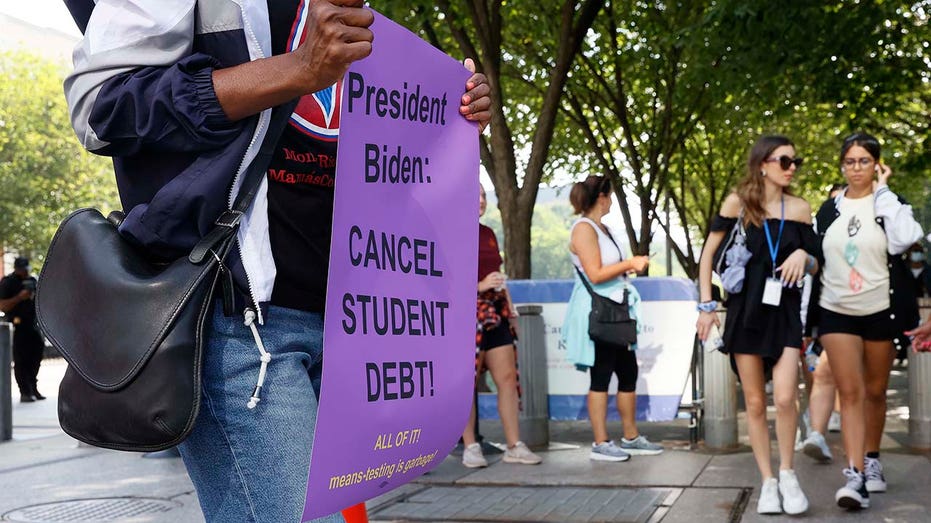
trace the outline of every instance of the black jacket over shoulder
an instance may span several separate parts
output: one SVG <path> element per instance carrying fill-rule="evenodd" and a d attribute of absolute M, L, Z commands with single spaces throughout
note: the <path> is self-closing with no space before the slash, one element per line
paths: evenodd
<path fill-rule="evenodd" d="M 895 323 L 895 331 L 900 335 L 892 340 L 897 350 L 910 346 L 910 339 L 902 333 L 916 327 L 920 320 L 913 278 L 909 268 L 908 245 L 918 240 L 914 239 L 898 254 L 890 254 L 887 248 L 887 264 L 890 276 L 890 307 L 894 318 L 890 319 Z M 840 197 L 829 199 L 822 204 L 816 216 L 816 231 L 822 243 L 826 232 L 840 213 L 837 207 Z M 814 327 L 820 322 L 820 311 L 819 302 L 821 286 L 820 273 L 813 278 L 813 284 L 806 324 L 806 335 L 810 336 Z M 901 218 L 894 213 L 886 217 L 878 211 L 876 221 L 882 227 L 888 236 L 890 232 L 889 228 L 898 225 L 895 221 Z M 892 195 L 899 206 L 908 206 L 904 200 L 888 191 L 888 188 L 883 195 L 887 201 Z M 818 256 L 819 266 L 823 268 L 824 261 L 823 248 Z M 909 210 L 907 217 L 914 221 Z M 882 203 L 877 201 L 877 211 Z M 880 195 L 877 191 L 877 200 Z"/>

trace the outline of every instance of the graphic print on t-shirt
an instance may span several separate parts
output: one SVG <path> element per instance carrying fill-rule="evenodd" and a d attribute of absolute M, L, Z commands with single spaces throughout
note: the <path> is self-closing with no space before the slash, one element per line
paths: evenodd
<path fill-rule="evenodd" d="M 340 105 L 341 98 L 342 82 L 338 83 L 311 95 L 302 97 L 291 117 L 291 125 L 301 131 L 320 140 L 334 141 L 338 138 Z"/>
<path fill-rule="evenodd" d="M 882 226 L 876 221 L 875 202 L 872 194 L 857 198 L 843 198 L 836 202 L 837 217 L 824 233 L 822 244 L 825 261 L 821 277 L 822 289 L 818 305 L 833 312 L 854 316 L 863 316 L 876 313 L 888 308 L 890 303 L 887 240 Z"/>
<path fill-rule="evenodd" d="M 321 90 L 311 95 L 302 97 L 291 117 L 291 126 L 310 136 L 326 141 L 336 141 L 338 136 L 342 81 L 336 84 Z M 304 41 L 307 12 L 307 2 L 303 0 L 298 5 L 297 12 L 286 46 L 287 52 L 295 51 Z"/>
<path fill-rule="evenodd" d="M 279 141 L 268 170 L 269 234 L 277 273 L 271 299 L 273 305 L 322 313 L 325 301 L 335 178 L 336 156 L 339 129 L 339 107 L 341 84 L 337 84 L 302 97 Z M 277 55 L 296 50 L 303 40 L 307 13 L 306 0 L 268 0 L 273 53 Z"/>
<path fill-rule="evenodd" d="M 858 216 L 854 215 L 850 219 L 847 228 L 849 239 L 845 248 L 845 259 L 850 267 L 849 283 L 849 287 L 852 292 L 857 293 L 861 291 L 863 287 L 863 277 L 855 268 L 856 261 L 859 256 L 859 249 L 853 239 L 860 230 L 862 225 Z"/>

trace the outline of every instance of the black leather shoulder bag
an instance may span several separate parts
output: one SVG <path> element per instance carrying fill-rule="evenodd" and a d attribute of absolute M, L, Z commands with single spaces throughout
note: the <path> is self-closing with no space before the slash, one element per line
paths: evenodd
<path fill-rule="evenodd" d="M 223 289 L 224 306 L 232 310 L 233 283 L 231 275 L 224 262 L 236 240 L 240 218 L 252 203 L 270 162 L 276 144 L 296 103 L 292 102 L 275 108 L 259 153 L 243 173 L 243 183 L 232 208 L 217 218 L 215 227 L 193 248 L 190 255 L 167 263 L 153 260 L 148 253 L 123 238 L 117 230 L 123 214 L 114 212 L 108 219 L 95 209 L 81 209 L 66 217 L 53 238 L 39 279 L 36 300 L 39 328 L 70 364 L 60 385 L 58 411 L 61 428 L 74 438 L 94 446 L 127 451 L 157 451 L 179 444 L 193 429 L 201 401 L 201 373 L 205 325 L 218 287 Z"/>
<path fill-rule="evenodd" d="M 625 288 L 622 302 L 618 302 L 595 292 L 583 273 L 576 266 L 575 268 L 582 282 L 591 297 L 591 311 L 589 315 L 589 323 L 588 332 L 591 339 L 596 342 L 619 346 L 636 344 L 637 338 L 636 321 L 630 317 L 629 308 L 628 290 Z"/>

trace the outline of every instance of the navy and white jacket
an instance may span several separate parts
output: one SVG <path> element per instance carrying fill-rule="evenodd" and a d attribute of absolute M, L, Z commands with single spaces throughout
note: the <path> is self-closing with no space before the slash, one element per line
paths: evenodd
<path fill-rule="evenodd" d="M 168 258 L 186 255 L 202 236 L 209 232 L 222 212 L 230 207 L 240 186 L 242 172 L 258 151 L 270 119 L 270 110 L 234 123 L 226 117 L 213 90 L 212 71 L 272 55 L 267 0 L 99 0 L 93 9 L 84 36 L 73 52 L 74 70 L 64 82 L 73 127 L 84 146 L 94 153 L 112 156 L 121 201 L 126 217 L 119 229 L 124 236 L 158 255 Z M 256 303 L 269 301 L 276 273 L 268 232 L 267 183 L 265 179 L 249 212 L 243 217 L 238 235 L 240 255 L 229 261 L 238 280 Z"/>

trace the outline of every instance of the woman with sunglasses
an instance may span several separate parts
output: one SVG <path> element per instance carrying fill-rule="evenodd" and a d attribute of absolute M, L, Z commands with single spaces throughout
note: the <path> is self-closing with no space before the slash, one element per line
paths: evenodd
<path fill-rule="evenodd" d="M 844 192 L 824 202 L 817 214 L 817 226 L 822 246 L 818 331 L 821 342 L 828 355 L 840 397 L 843 443 L 849 466 L 843 470 L 847 484 L 836 492 L 835 500 L 842 508 L 857 509 L 869 507 L 869 492 L 882 492 L 887 489 L 879 458 L 879 446 L 886 416 L 886 389 L 897 346 L 909 343 L 904 331 L 915 327 L 920 320 L 907 262 L 907 251 L 922 235 L 921 227 L 913 217 L 911 208 L 896 196 L 886 185 L 893 171 L 880 161 L 880 145 L 874 136 L 857 132 L 844 140 L 840 153 L 840 165 L 848 185 Z"/>
<path fill-rule="evenodd" d="M 817 240 L 811 225 L 811 209 L 806 201 L 790 194 L 789 186 L 803 160 L 797 157 L 793 143 L 784 136 L 763 136 L 751 147 L 747 165 L 748 171 L 734 192 L 725 199 L 718 216 L 714 219 L 700 259 L 700 298 L 697 328 L 699 338 L 705 342 L 712 326 L 719 323 L 716 313 L 717 303 L 712 300 L 712 267 L 714 253 L 739 219 L 743 219 L 746 232 L 746 247 L 752 254 L 746 266 L 742 290 L 728 295 L 723 351 L 728 354 L 741 382 L 746 406 L 749 439 L 763 481 L 757 506 L 759 514 L 800 514 L 808 509 L 808 501 L 793 470 L 794 442 L 797 426 L 798 363 L 802 346 L 801 291 L 798 285 L 806 273 L 816 273 Z M 780 461 L 778 480 L 772 470 L 769 430 L 766 417 L 766 375 L 772 371 L 776 412 L 776 432 Z"/>

